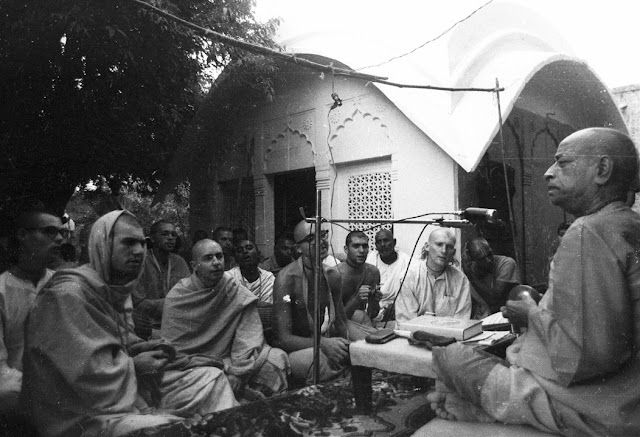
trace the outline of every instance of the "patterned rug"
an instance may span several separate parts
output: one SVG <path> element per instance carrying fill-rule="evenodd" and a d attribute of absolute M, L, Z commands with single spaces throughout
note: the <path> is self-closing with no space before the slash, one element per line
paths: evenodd
<path fill-rule="evenodd" d="M 167 427 L 145 430 L 134 434 L 135 436 L 192 437 L 218 437 L 263 436 L 268 437 L 309 436 L 340 436 L 407 437 L 434 417 L 426 399 L 427 390 L 433 385 L 431 380 L 379 371 L 373 371 L 373 412 L 369 415 L 358 415 L 356 411 L 350 378 L 341 379 L 333 382 L 304 388 L 262 401 L 257 401 L 224 411 L 190 419 Z"/>

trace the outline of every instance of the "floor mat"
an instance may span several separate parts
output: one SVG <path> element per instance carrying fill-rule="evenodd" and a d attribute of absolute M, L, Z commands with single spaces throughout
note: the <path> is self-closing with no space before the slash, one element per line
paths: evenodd
<path fill-rule="evenodd" d="M 257 401 L 227 410 L 189 419 L 168 427 L 139 431 L 133 436 L 194 437 L 263 436 L 267 437 L 310 436 L 334 436 L 357 437 L 361 436 L 384 437 L 407 437 L 434 417 L 425 397 L 432 381 L 425 379 L 379 371 L 373 371 L 373 412 L 369 415 L 358 415 L 356 411 L 350 378 L 304 388 L 262 401 Z"/>

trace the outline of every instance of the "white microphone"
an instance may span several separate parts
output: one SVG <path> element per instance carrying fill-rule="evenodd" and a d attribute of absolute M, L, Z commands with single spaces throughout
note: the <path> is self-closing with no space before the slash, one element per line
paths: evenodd
<path fill-rule="evenodd" d="M 498 214 L 497 210 L 493 209 L 484 208 L 476 207 L 469 207 L 464 210 L 458 211 L 457 210 L 456 214 L 470 221 L 476 221 L 485 220 L 489 223 L 494 223 L 498 221 Z"/>

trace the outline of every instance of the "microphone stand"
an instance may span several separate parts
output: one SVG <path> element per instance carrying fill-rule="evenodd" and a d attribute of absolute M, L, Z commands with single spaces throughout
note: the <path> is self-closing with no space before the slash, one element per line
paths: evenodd
<path fill-rule="evenodd" d="M 316 216 L 313 218 L 309 218 L 303 215 L 304 220 L 308 223 L 315 224 L 315 236 L 314 291 L 313 334 L 314 337 L 313 342 L 314 353 L 313 360 L 314 371 L 313 376 L 313 385 L 317 384 L 320 380 L 320 369 L 319 365 L 320 351 L 320 341 L 321 331 L 319 301 L 320 277 L 323 273 L 322 260 L 320 259 L 321 227 L 321 223 L 368 223 L 391 224 L 406 224 L 435 225 L 443 227 L 448 227 L 459 228 L 471 226 L 475 223 L 466 219 L 444 219 L 444 218 L 420 220 L 394 219 L 325 219 L 321 217 L 321 190 L 316 190 Z M 446 214 L 456 215 L 462 215 L 465 211 L 457 211 Z M 334 298 L 329 289 L 329 300 Z"/>

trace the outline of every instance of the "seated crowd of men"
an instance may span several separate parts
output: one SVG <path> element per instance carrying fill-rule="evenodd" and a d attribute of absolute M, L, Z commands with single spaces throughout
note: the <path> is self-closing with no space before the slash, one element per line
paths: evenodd
<path fill-rule="evenodd" d="M 17 217 L 15 236 L 18 246 L 16 262 L 0 276 L 0 414 L 25 413 L 42 435 L 122 435 L 146 427 L 171 423 L 196 414 L 207 414 L 313 382 L 314 364 L 313 313 L 321 314 L 319 372 L 321 383 L 349 372 L 349 344 L 379 329 L 426 314 L 468 319 L 498 312 L 527 329 L 508 350 L 506 361 L 460 344 L 433 350 L 438 389 L 430 395 L 433 409 L 445 419 L 529 424 L 546 431 L 561 434 L 630 435 L 640 430 L 640 368 L 637 353 L 640 341 L 640 217 L 629 208 L 629 192 L 638 188 L 638 155 L 630 138 L 612 129 L 592 128 L 572 134 L 559 145 L 555 164 L 546 172 L 551 202 L 577 218 L 561 241 L 552 262 L 548 289 L 541 302 L 506 300 L 511 287 L 520 283 L 514 259 L 494 254 L 486 239 L 477 236 L 465 243 L 460 270 L 454 264 L 456 236 L 449 228 L 435 228 L 428 237 L 419 260 L 397 249 L 392 231 L 383 228 L 375 234 L 375 251 L 370 251 L 366 233 L 352 230 L 346 237 L 343 263 L 330 256 L 326 230 L 320 230 L 320 251 L 323 267 L 315 300 L 315 226 L 302 220 L 294 229 L 292 238 L 277 237 L 272 257 L 263 260 L 255 243 L 246 235 L 221 226 L 209 240 L 204 232 L 194 238 L 189 264 L 174 252 L 177 235 L 175 225 L 163 219 L 153 224 L 146 239 L 138 220 L 127 211 L 111 211 L 94 222 L 89 238 L 89 265 L 64 267 L 55 273 L 47 268 L 59 255 L 68 233 L 59 218 L 43 210 L 30 210 Z"/>

